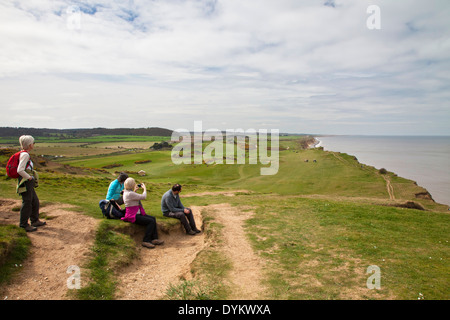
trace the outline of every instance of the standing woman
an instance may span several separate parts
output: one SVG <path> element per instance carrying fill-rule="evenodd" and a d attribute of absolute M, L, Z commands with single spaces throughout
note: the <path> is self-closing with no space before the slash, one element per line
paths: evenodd
<path fill-rule="evenodd" d="M 20 212 L 20 227 L 24 228 L 27 232 L 36 231 L 38 227 L 45 225 L 46 223 L 39 220 L 39 200 L 35 190 L 38 185 L 38 176 L 35 170 L 33 170 L 33 163 L 30 157 L 29 152 L 33 150 L 35 145 L 34 138 L 28 135 L 22 135 L 19 139 L 22 151 L 20 155 L 17 171 L 19 175 L 17 188 L 17 192 L 22 196 L 22 204 Z M 31 226 L 28 222 L 29 219 L 31 222 Z"/>

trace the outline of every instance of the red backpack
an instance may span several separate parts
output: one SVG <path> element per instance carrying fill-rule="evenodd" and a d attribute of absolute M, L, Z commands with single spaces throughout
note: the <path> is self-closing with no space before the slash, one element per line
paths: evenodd
<path fill-rule="evenodd" d="M 27 151 L 21 150 L 23 151 L 18 152 L 11 156 L 7 163 L 6 170 L 7 175 L 11 178 L 15 178 L 14 179 L 19 177 L 19 175 L 17 172 L 18 167 L 21 153 Z"/>

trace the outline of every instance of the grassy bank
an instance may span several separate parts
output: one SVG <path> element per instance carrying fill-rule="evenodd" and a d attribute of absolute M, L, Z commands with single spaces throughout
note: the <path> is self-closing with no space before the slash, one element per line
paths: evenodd
<path fill-rule="evenodd" d="M 15 273 L 20 272 L 22 265 L 28 254 L 31 243 L 24 230 L 23 229 L 13 225 L 0 225 L 0 286 L 8 282 Z"/>

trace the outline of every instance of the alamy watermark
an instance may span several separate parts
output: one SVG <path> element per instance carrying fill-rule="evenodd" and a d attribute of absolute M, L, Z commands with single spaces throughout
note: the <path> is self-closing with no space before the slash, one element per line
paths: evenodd
<path fill-rule="evenodd" d="M 366 284 L 368 289 L 373 290 L 373 289 L 377 289 L 377 290 L 381 289 L 381 270 L 378 266 L 374 265 L 370 265 L 367 269 L 366 274 L 371 274 L 367 280 Z"/>
<path fill-rule="evenodd" d="M 67 19 L 66 23 L 69 30 L 81 30 L 81 18 L 82 12 L 80 7 L 76 5 L 71 5 L 66 8 Z M 371 5 L 367 7 L 366 13 L 371 15 L 366 19 L 366 25 L 369 30 L 381 30 L 381 8 L 377 5 Z"/>
<path fill-rule="evenodd" d="M 267 129 L 260 129 L 257 131 L 254 129 L 227 129 L 224 133 L 217 129 L 210 129 L 203 131 L 202 121 L 194 121 L 194 132 L 192 133 L 186 129 L 179 129 L 174 131 L 170 140 L 177 142 L 173 149 L 171 154 L 172 162 L 177 165 L 184 164 L 224 164 L 224 159 L 226 164 L 246 164 L 247 160 L 246 152 L 248 155 L 248 164 L 254 164 L 271 165 L 268 167 L 263 167 L 259 170 L 261 175 L 273 175 L 277 174 L 279 167 L 279 129 L 270 129 L 270 137 Z M 203 142 L 212 142 L 207 145 L 203 150 Z"/>
<path fill-rule="evenodd" d="M 81 287 L 81 271 L 79 267 L 75 265 L 72 265 L 68 267 L 66 272 L 69 274 L 71 274 L 67 280 L 67 288 L 72 290 L 73 289 L 80 289 Z"/>
<path fill-rule="evenodd" d="M 375 265 L 369 265 L 365 273 L 371 275 L 367 278 L 366 285 L 369 290 L 377 289 L 377 290 L 381 289 L 381 270 L 379 266 Z M 71 290 L 76 289 L 81 289 L 81 271 L 79 267 L 75 265 L 70 265 L 67 269 L 66 273 L 71 274 L 67 279 L 66 284 L 67 284 L 67 288 Z M 424 296 L 420 293 L 419 295 L 419 299 Z"/>
<path fill-rule="evenodd" d="M 367 14 L 370 14 L 366 21 L 366 25 L 369 30 L 380 30 L 381 28 L 381 10 L 379 6 L 375 5 L 371 5 L 366 9 Z"/>
<path fill-rule="evenodd" d="M 66 25 L 69 30 L 80 30 L 81 28 L 81 8 L 75 5 L 71 5 L 66 9 L 67 19 Z"/>

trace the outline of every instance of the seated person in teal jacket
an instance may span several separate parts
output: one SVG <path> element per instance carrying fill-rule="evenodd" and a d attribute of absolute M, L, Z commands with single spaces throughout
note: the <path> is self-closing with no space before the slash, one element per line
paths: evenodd
<path fill-rule="evenodd" d="M 128 176 L 126 173 L 121 172 L 118 178 L 110 183 L 106 197 L 106 200 L 111 201 L 109 200 L 114 200 L 117 204 L 121 205 L 124 204 L 122 193 L 124 189 L 124 183 Z"/>

